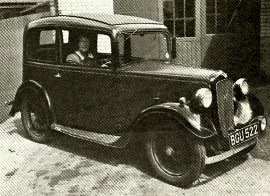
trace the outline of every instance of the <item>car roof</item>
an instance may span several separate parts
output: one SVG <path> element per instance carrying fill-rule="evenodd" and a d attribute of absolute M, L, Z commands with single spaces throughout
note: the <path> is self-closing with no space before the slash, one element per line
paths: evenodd
<path fill-rule="evenodd" d="M 131 24 L 160 24 L 159 22 L 152 20 L 144 18 L 132 16 L 115 14 L 114 15 L 110 14 L 78 14 L 74 17 L 79 17 L 86 18 L 90 20 L 94 20 L 105 24 L 112 25 Z"/>
<path fill-rule="evenodd" d="M 28 24 L 28 29 L 38 27 L 47 27 L 56 25 L 63 26 L 82 26 L 93 27 L 111 30 L 115 28 L 116 29 L 126 29 L 124 30 L 131 29 L 144 28 L 149 29 L 153 28 L 154 29 L 167 29 L 164 25 L 159 22 L 152 20 L 133 16 L 123 15 L 113 14 L 115 15 L 109 14 L 77 14 L 75 15 L 63 15 L 46 17 L 33 21 Z"/>

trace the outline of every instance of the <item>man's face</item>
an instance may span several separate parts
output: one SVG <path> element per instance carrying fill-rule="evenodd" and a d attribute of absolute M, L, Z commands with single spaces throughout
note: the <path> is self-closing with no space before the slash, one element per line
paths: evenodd
<path fill-rule="evenodd" d="M 89 39 L 88 39 L 85 37 L 81 37 L 79 41 L 79 51 L 83 52 L 87 52 L 89 49 L 90 43 Z"/>

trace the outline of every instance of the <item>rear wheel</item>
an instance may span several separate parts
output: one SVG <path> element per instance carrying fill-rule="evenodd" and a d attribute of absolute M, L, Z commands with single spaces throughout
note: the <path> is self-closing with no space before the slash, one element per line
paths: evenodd
<path fill-rule="evenodd" d="M 202 172 L 204 168 L 205 164 L 205 147 L 201 142 L 185 133 L 185 130 L 180 130 L 172 121 L 172 125 L 156 125 L 152 131 L 148 131 L 147 136 L 146 147 L 146 151 L 149 162 L 152 169 L 157 176 L 159 178 L 171 184 L 179 186 L 184 187 L 190 186 L 194 181 L 198 179 Z"/>
<path fill-rule="evenodd" d="M 51 131 L 49 125 L 49 119 L 48 108 L 43 98 L 37 95 L 34 95 L 30 96 L 25 96 L 22 102 L 21 109 L 21 116 L 23 125 L 26 133 L 29 138 L 34 141 L 42 143 L 47 142 L 51 137 Z"/>

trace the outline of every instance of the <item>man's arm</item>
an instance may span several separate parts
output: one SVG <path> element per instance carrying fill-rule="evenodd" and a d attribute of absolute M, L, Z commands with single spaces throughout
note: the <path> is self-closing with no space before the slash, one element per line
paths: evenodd
<path fill-rule="evenodd" d="M 69 54 L 66 59 L 66 62 L 69 63 L 76 64 L 80 65 L 81 63 L 81 61 L 79 57 L 77 56 L 79 55 L 73 54 Z"/>

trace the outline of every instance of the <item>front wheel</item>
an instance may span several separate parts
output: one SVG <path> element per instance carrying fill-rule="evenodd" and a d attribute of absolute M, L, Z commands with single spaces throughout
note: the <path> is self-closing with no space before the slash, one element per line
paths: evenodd
<path fill-rule="evenodd" d="M 51 131 L 49 125 L 49 118 L 48 109 L 44 100 L 41 96 L 35 95 L 31 95 L 33 96 L 25 96 L 22 101 L 21 109 L 21 113 L 22 123 L 24 127 L 26 133 L 29 138 L 34 141 L 42 143 L 47 142 L 51 137 Z"/>
<path fill-rule="evenodd" d="M 148 160 L 149 160 L 150 166 L 158 178 L 176 186 L 185 187 L 190 186 L 194 181 L 198 179 L 202 172 L 205 166 L 205 148 L 202 142 L 188 135 L 185 130 L 181 130 L 174 124 L 172 125 L 157 125 L 152 131 L 148 131 L 147 135 L 146 148 L 146 152 Z"/>

